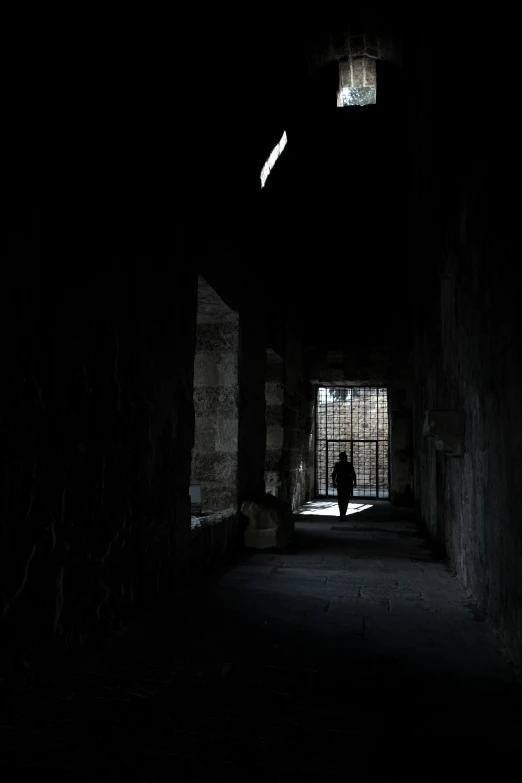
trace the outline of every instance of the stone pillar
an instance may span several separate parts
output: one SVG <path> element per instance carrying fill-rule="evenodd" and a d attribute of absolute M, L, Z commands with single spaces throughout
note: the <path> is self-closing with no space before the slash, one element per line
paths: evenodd
<path fill-rule="evenodd" d="M 239 505 L 245 500 L 258 501 L 265 497 L 265 467 L 266 433 L 265 413 L 266 409 L 265 396 L 266 367 L 267 363 L 265 336 L 260 328 L 260 320 L 256 319 L 255 307 L 240 314 L 239 337 L 239 392 L 240 396 L 239 411 L 238 468 L 238 483 Z"/>
<path fill-rule="evenodd" d="M 196 350 L 194 369 L 195 440 L 193 453 L 191 482 L 202 484 L 202 512 L 207 513 L 237 506 L 238 392 L 238 354 L 239 324 L 237 314 L 228 308 L 212 288 L 200 276 L 198 291 L 198 316 Z"/>
<path fill-rule="evenodd" d="M 283 381 L 283 362 L 280 356 L 273 351 L 267 351 L 267 370 L 265 388 L 266 412 L 266 432 L 267 430 L 265 465 L 265 491 L 279 498 L 284 492 L 282 456 L 283 458 L 283 440 L 284 436 L 283 419 L 284 388 Z"/>
<path fill-rule="evenodd" d="M 283 458 L 285 497 L 294 509 L 310 498 L 313 476 L 313 388 L 305 379 L 304 363 L 300 338 L 289 329 L 285 337 L 284 392 L 283 419 L 284 429 Z"/>

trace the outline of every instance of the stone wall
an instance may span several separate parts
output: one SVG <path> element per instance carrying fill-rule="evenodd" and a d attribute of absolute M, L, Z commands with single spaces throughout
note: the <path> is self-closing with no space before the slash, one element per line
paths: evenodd
<path fill-rule="evenodd" d="M 31 246 L 4 258 L 4 301 L 2 337 L 0 528 L 0 682 L 13 689 L 30 684 L 40 665 L 49 657 L 70 653 L 120 626 L 126 614 L 147 603 L 186 572 L 190 537 L 190 453 L 194 437 L 193 384 L 197 274 L 180 262 L 161 266 L 147 257 L 106 257 L 98 265 L 91 255 L 76 253 L 62 269 L 46 264 Z"/>
<path fill-rule="evenodd" d="M 453 83 L 452 64 L 436 56 L 438 42 L 428 34 L 418 41 L 419 85 L 415 96 L 417 140 L 415 160 L 414 267 L 416 309 L 415 324 L 415 404 L 416 502 L 428 531 L 445 549 L 457 574 L 498 628 L 514 659 L 522 661 L 522 527 L 521 523 L 522 485 L 520 478 L 522 434 L 522 342 L 520 308 L 521 287 L 515 270 L 518 266 L 518 200 L 511 195 L 511 182 L 518 181 L 520 155 L 510 94 L 489 73 L 476 80 L 472 58 L 462 58 L 458 83 L 467 86 L 438 100 L 440 85 Z M 464 419 L 463 455 L 450 441 L 458 444 L 458 432 L 445 432 L 437 440 L 425 426 L 426 411 L 450 412 L 456 424 L 461 413 Z M 503 59 L 504 74 L 516 66 L 508 57 Z M 457 30 L 453 41 L 447 41 L 448 52 L 458 43 Z"/>
<path fill-rule="evenodd" d="M 363 346 L 361 340 L 361 348 L 357 350 L 309 350 L 307 357 L 307 374 L 316 385 L 345 385 L 388 386 L 389 392 L 388 404 L 389 410 L 390 444 L 391 502 L 395 505 L 408 507 L 413 505 L 413 444 L 412 421 L 412 357 L 405 342 L 405 347 L 394 345 L 372 347 Z"/>
<path fill-rule="evenodd" d="M 259 289 L 252 291 L 250 269 L 236 249 L 226 250 L 221 242 L 209 244 L 202 268 L 203 274 L 228 310 L 232 307 L 237 314 L 237 380 L 238 384 L 237 403 L 238 426 L 237 431 L 237 509 L 245 500 L 258 501 L 265 496 L 265 455 L 267 446 L 265 389 L 267 358 L 267 318 L 259 296 Z M 218 408 L 215 414 L 222 415 Z"/>
<path fill-rule="evenodd" d="M 237 506 L 239 389 L 238 374 L 239 329 L 238 315 L 227 306 L 200 275 L 198 283 L 198 316 L 194 370 L 195 440 L 192 461 L 191 481 L 202 485 L 202 509 L 204 513 Z"/>
<path fill-rule="evenodd" d="M 284 388 L 284 366 L 281 357 L 270 349 L 267 353 L 267 370 L 265 388 L 266 412 L 266 425 L 267 439 L 265 461 L 265 491 L 279 498 L 283 481 L 283 447 L 284 439 L 283 416 Z"/>
<path fill-rule="evenodd" d="M 284 430 L 283 451 L 283 487 L 280 497 L 290 503 L 293 510 L 312 497 L 313 487 L 313 413 L 314 404 L 313 388 L 306 378 L 302 342 L 289 323 L 287 326 L 284 341 L 284 400 L 282 413 Z"/>

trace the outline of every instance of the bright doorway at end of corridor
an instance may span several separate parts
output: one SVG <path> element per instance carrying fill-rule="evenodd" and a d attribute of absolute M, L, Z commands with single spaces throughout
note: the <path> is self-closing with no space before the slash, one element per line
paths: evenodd
<path fill-rule="evenodd" d="M 384 386 L 372 386 L 364 387 L 318 386 L 316 399 L 315 462 L 315 493 L 318 498 L 337 498 L 337 491 L 332 485 L 331 474 L 341 451 L 347 452 L 348 460 L 352 462 L 357 478 L 357 486 L 354 490 L 353 498 L 389 499 L 390 478 L 388 389 Z"/>

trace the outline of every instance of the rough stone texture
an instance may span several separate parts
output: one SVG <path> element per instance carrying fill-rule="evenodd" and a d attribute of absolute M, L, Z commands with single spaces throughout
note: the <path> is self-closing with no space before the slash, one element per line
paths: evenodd
<path fill-rule="evenodd" d="M 287 328 L 285 346 L 284 404 L 283 408 L 284 436 L 283 455 L 284 487 L 285 491 L 281 496 L 295 508 L 311 498 L 313 483 L 313 390 L 306 378 L 302 342 L 293 329 Z"/>
<path fill-rule="evenodd" d="M 202 484 L 202 511 L 214 511 L 236 505 L 237 500 L 237 483 L 238 465 L 237 460 L 239 417 L 238 404 L 238 348 L 239 332 L 238 317 L 200 275 L 198 281 L 198 317 L 194 371 L 195 439 L 192 460 L 192 482 Z"/>
<path fill-rule="evenodd" d="M 234 325 L 237 321 L 237 315 L 230 307 L 226 306 L 221 297 L 204 278 L 203 276 L 199 275 L 198 280 L 198 324 L 210 324 L 214 325 L 219 324 L 230 323 L 232 328 L 228 334 L 235 335 Z M 206 328 L 200 328 L 198 338 L 204 343 L 204 337 L 207 333 Z M 221 326 L 218 330 L 220 338 L 227 333 Z M 210 341 L 213 346 L 217 343 L 215 338 Z M 208 330 L 212 332 L 212 327 Z"/>
<path fill-rule="evenodd" d="M 414 264 L 416 310 L 415 319 L 415 360 L 416 392 L 415 405 L 416 501 L 427 529 L 445 548 L 458 574 L 500 631 L 514 659 L 522 661 L 522 529 L 521 525 L 522 485 L 520 479 L 522 435 L 522 398 L 520 288 L 513 271 L 518 265 L 518 215 L 510 198 L 509 183 L 519 179 L 518 143 L 509 95 L 490 75 L 477 82 L 469 59 L 460 78 L 469 88 L 434 107 L 438 86 L 452 78 L 450 63 L 432 61 L 437 44 L 427 33 L 418 43 L 419 62 L 416 124 L 423 141 L 415 149 L 415 256 L 423 248 L 423 264 Z M 423 431 L 426 410 L 463 411 L 465 418 L 464 454 L 461 458 L 447 457 Z M 480 106 L 483 94 L 495 94 L 494 106 L 483 115 Z M 453 131 L 449 137 L 444 130 L 450 120 Z"/>
<path fill-rule="evenodd" d="M 195 341 L 197 276 L 179 260 L 163 269 L 147 258 L 114 258 L 97 267 L 79 253 L 73 264 L 58 271 L 40 264 L 27 273 L 28 259 L 3 259 L 10 274 L 4 282 L 9 329 L 2 329 L 3 382 L 1 387 L 0 572 L 0 682 L 13 689 L 30 684 L 34 673 L 49 654 L 65 655 L 120 626 L 123 617 L 137 605 L 151 600 L 182 572 L 188 555 L 190 528 L 190 455 L 194 434 L 192 382 Z"/>
<path fill-rule="evenodd" d="M 277 497 L 280 493 L 283 481 L 283 466 L 282 462 L 284 439 L 283 416 L 284 390 L 284 368 L 282 358 L 270 349 L 267 353 L 267 361 L 265 391 L 266 411 L 265 415 L 266 427 L 265 481 L 265 491 Z"/>
<path fill-rule="evenodd" d="M 319 351 L 309 350 L 307 357 L 307 373 L 314 383 L 321 385 L 380 385 L 389 387 L 390 446 L 391 500 L 394 505 L 409 507 L 413 506 L 413 445 L 412 422 L 412 356 L 408 349 L 392 344 L 376 347 L 364 346 L 361 340 L 359 350 L 347 349 L 343 350 Z"/>
<path fill-rule="evenodd" d="M 237 351 L 230 350 L 226 352 L 206 350 L 197 350 L 194 369 L 194 383 L 195 387 L 234 387 L 237 382 Z"/>
<path fill-rule="evenodd" d="M 198 411 L 200 411 L 203 418 L 207 416 L 217 417 L 222 416 L 226 419 L 232 419 L 237 417 L 237 389 L 232 387 L 227 383 L 227 387 L 199 387 L 194 389 L 194 402 Z"/>
<path fill-rule="evenodd" d="M 240 508 L 249 521 L 244 533 L 244 542 L 247 547 L 256 549 L 283 548 L 293 539 L 295 531 L 294 518 L 292 511 L 289 505 L 280 501 L 270 500 L 259 503 L 245 501 Z"/>
<path fill-rule="evenodd" d="M 237 455 L 237 434 L 238 422 L 237 418 L 217 418 L 217 416 L 200 416 L 196 427 L 195 450 L 204 453 L 211 453 L 215 452 L 221 454 L 232 453 Z"/>
<path fill-rule="evenodd" d="M 202 508 L 213 509 L 225 509 L 234 506 L 237 502 L 237 488 L 235 484 L 227 483 L 221 483 L 216 480 L 205 480 L 203 492 L 203 504 Z"/>

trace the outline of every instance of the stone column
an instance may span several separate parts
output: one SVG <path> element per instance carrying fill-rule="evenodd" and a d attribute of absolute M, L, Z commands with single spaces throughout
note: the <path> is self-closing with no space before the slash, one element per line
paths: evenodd
<path fill-rule="evenodd" d="M 283 411 L 284 393 L 283 362 L 280 356 L 270 349 L 267 353 L 267 371 L 265 387 L 266 413 L 266 427 L 267 431 L 265 465 L 265 491 L 277 497 L 283 497 L 284 489 L 282 460 L 284 431 L 283 426 Z"/>
<path fill-rule="evenodd" d="M 204 513 L 237 506 L 238 450 L 238 349 L 239 331 L 238 316 L 225 304 L 211 287 L 200 276 L 198 292 L 198 318 L 196 348 L 194 368 L 195 443 L 193 452 L 191 481 L 202 485 L 202 509 Z"/>
<path fill-rule="evenodd" d="M 239 503 L 244 500 L 259 501 L 265 496 L 265 467 L 266 433 L 265 413 L 266 409 L 265 396 L 266 367 L 267 363 L 265 336 L 260 328 L 260 320 L 256 319 L 255 308 L 240 314 L 239 343 L 239 389 L 240 393 L 239 416 L 238 469 L 238 481 Z"/>

